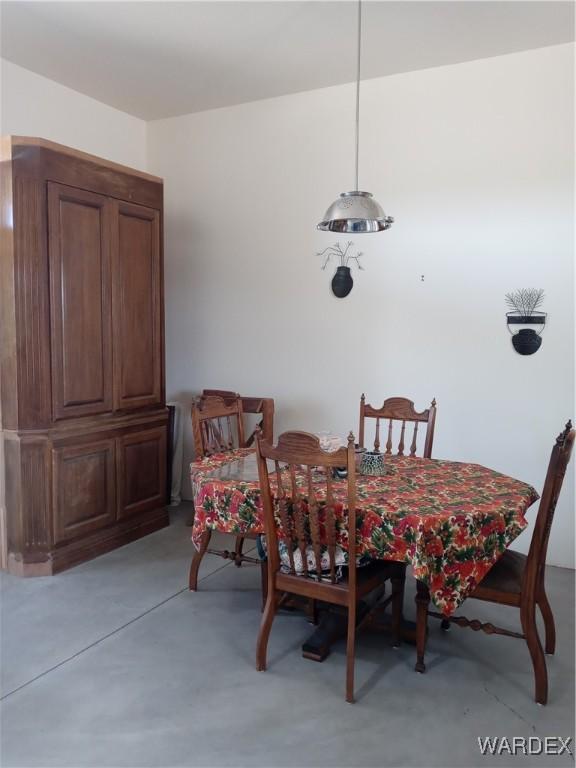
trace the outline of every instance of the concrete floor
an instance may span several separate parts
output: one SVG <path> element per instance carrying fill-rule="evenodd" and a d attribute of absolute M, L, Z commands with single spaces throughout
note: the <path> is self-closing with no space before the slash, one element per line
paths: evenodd
<path fill-rule="evenodd" d="M 169 528 L 52 578 L 22 580 L 2 576 L 2 766 L 94 766 L 398 766 L 573 765 L 572 757 L 484 757 L 479 753 L 478 736 L 574 736 L 574 572 L 550 567 L 547 576 L 550 600 L 558 622 L 557 656 L 548 659 L 551 699 L 546 708 L 534 704 L 532 672 L 527 649 L 520 640 L 482 635 L 455 627 L 447 635 L 432 621 L 425 676 L 414 673 L 414 649 L 408 645 L 393 651 L 384 635 L 361 633 L 357 646 L 357 704 L 344 702 L 345 651 L 339 644 L 323 665 L 301 659 L 300 646 L 311 630 L 303 615 L 285 614 L 276 619 L 271 635 L 268 672 L 258 673 L 254 670 L 255 642 L 260 618 L 259 569 L 235 566 L 213 556 L 204 559 L 199 593 L 188 593 L 186 584 L 191 548 L 185 508 L 179 509 Z M 465 614 L 517 627 L 515 611 L 469 602 Z M 409 577 L 406 614 L 413 617 L 413 580 Z"/>

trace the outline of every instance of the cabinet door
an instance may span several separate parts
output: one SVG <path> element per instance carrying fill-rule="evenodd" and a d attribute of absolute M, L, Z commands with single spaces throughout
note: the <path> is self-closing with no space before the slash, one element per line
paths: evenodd
<path fill-rule="evenodd" d="M 54 420 L 112 411 L 112 394 L 110 204 L 105 196 L 49 182 L 48 188 L 49 259 L 51 306 L 52 411 Z"/>
<path fill-rule="evenodd" d="M 117 453 L 119 486 L 118 503 L 118 517 L 121 518 L 163 506 L 166 502 L 166 427 L 162 426 L 144 431 L 126 435 L 118 439 Z"/>
<path fill-rule="evenodd" d="M 114 405 L 116 410 L 134 409 L 163 403 L 162 385 L 162 299 L 159 212 L 142 206 L 120 202 L 115 204 L 117 213 L 114 225 L 113 258 L 113 316 L 114 338 Z"/>
<path fill-rule="evenodd" d="M 104 439 L 77 445 L 54 448 L 52 453 L 53 475 L 54 541 L 58 543 L 79 537 L 114 522 L 116 518 L 115 449 L 115 439 Z"/>

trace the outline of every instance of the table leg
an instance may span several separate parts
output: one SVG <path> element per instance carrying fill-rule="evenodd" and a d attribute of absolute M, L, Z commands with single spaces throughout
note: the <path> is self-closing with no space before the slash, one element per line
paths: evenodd
<path fill-rule="evenodd" d="M 329 655 L 332 644 L 346 637 L 347 627 L 347 618 L 346 614 L 332 607 L 328 607 L 322 612 L 318 626 L 313 633 L 302 646 L 302 656 L 307 659 L 319 662 L 324 661 Z M 367 631 L 375 631 L 393 635 L 393 622 L 391 616 L 376 608 L 373 615 L 365 626 Z M 416 624 L 403 617 L 400 630 L 400 640 L 408 644 L 416 644 Z M 364 621 L 366 615 L 372 608 L 362 601 L 358 604 L 356 622 L 357 626 Z"/>
<path fill-rule="evenodd" d="M 417 590 L 415 598 L 417 615 L 416 632 L 417 661 L 415 666 L 415 670 L 423 674 L 426 669 L 424 661 L 427 631 L 427 619 L 430 600 L 430 595 L 427 585 L 418 580 L 417 583 Z"/>
<path fill-rule="evenodd" d="M 330 652 L 331 646 L 340 639 L 345 638 L 347 634 L 347 611 L 338 611 L 335 607 L 327 606 L 327 610 L 323 611 L 318 625 L 314 632 L 305 642 L 302 646 L 302 656 L 307 659 L 319 662 L 325 661 Z M 361 601 L 357 606 L 356 625 L 360 624 L 370 609 L 365 602 Z"/>

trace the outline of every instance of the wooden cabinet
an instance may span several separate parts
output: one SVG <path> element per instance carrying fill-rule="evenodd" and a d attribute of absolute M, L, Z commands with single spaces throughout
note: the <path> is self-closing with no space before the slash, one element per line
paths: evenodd
<path fill-rule="evenodd" d="M 48 182 L 48 227 L 51 327 L 52 395 L 53 416 L 55 420 L 112 411 L 112 393 L 111 236 L 110 205 L 107 197 L 66 186 Z"/>
<path fill-rule="evenodd" d="M 122 480 L 118 495 L 118 518 L 130 516 L 157 507 L 166 495 L 166 428 L 158 428 L 122 436 L 118 441 L 117 457 L 119 474 Z"/>
<path fill-rule="evenodd" d="M 161 277 L 159 212 L 142 206 L 115 202 L 114 209 L 113 308 L 115 344 L 114 349 L 114 359 L 116 371 L 115 384 L 115 409 L 130 409 L 156 405 L 162 402 L 162 379 L 161 360 L 155 352 L 159 345 L 161 330 L 161 295 L 159 290 Z"/>
<path fill-rule="evenodd" d="M 164 390 L 162 226 L 162 180 L 40 139 L 10 137 L 2 140 L 0 295 L 0 337 L 2 345 L 0 384 L 4 484 L 5 498 L 0 500 L 0 530 L 4 558 L 10 570 L 23 575 L 51 574 L 168 524 L 165 500 L 167 411 Z"/>
<path fill-rule="evenodd" d="M 115 441 L 111 439 L 91 441 L 83 444 L 54 449 L 52 453 L 53 477 L 54 543 L 58 544 L 64 541 L 77 538 L 114 522 L 116 515 L 115 503 L 116 499 Z"/>

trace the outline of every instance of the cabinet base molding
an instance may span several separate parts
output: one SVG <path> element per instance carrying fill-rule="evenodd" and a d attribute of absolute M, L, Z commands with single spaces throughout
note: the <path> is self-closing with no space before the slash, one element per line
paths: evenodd
<path fill-rule="evenodd" d="M 100 530 L 78 541 L 69 542 L 50 553 L 46 553 L 46 559 L 40 561 L 24 560 L 15 553 L 9 553 L 8 560 L 8 571 L 14 575 L 24 577 L 50 576 L 92 559 L 145 536 L 169 525 L 169 514 L 166 508 L 162 507 L 140 515 L 136 518 L 121 521 L 105 529 Z"/>
<path fill-rule="evenodd" d="M 25 562 L 13 553 L 9 553 L 8 556 L 7 568 L 8 572 L 16 576 L 23 577 L 34 577 L 49 576 L 53 574 L 51 559 L 38 562 L 29 561 Z"/>

